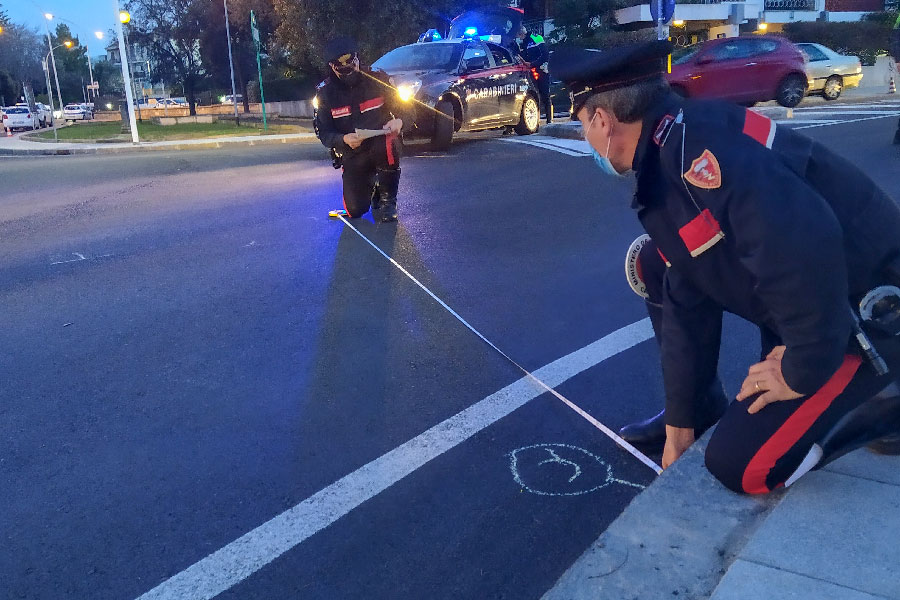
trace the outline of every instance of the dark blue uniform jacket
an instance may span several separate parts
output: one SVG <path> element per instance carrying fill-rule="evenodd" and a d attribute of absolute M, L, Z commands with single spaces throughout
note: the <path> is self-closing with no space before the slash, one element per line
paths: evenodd
<path fill-rule="evenodd" d="M 684 428 L 698 425 L 695 403 L 716 374 L 723 311 L 731 312 L 760 326 L 765 345 L 786 344 L 782 367 L 787 384 L 798 393 L 812 394 L 834 374 L 851 347 L 850 303 L 883 281 L 884 262 L 900 253 L 900 208 L 864 172 L 819 144 L 752 111 L 725 103 L 686 100 L 671 96 L 658 104 L 645 119 L 633 166 L 638 176 L 633 208 L 669 265 L 665 278 L 662 350 L 667 424 Z"/>
<path fill-rule="evenodd" d="M 359 83 L 351 87 L 345 84 L 333 74 L 318 86 L 317 95 L 319 104 L 316 113 L 316 126 L 320 140 L 324 146 L 334 149 L 341 153 L 364 152 L 363 146 L 354 151 L 344 143 L 343 136 L 359 129 L 380 129 L 395 116 L 402 118 L 399 108 L 400 104 L 396 91 L 390 84 L 388 75 L 380 71 L 373 71 L 362 68 Z"/>

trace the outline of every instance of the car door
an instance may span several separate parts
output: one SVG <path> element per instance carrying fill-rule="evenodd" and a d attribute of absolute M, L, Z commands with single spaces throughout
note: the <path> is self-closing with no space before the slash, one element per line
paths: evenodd
<path fill-rule="evenodd" d="M 466 121 L 463 125 L 464 128 L 478 128 L 487 124 L 496 119 L 498 111 L 498 102 L 496 97 L 491 95 L 491 82 L 490 77 L 493 66 L 491 54 L 482 42 L 468 42 L 461 59 L 461 68 L 462 72 L 460 77 L 463 81 L 461 87 L 465 97 L 466 109 Z"/>
<path fill-rule="evenodd" d="M 807 77 L 810 82 L 810 90 L 821 90 L 824 86 L 826 80 L 832 73 L 832 62 L 826 54 L 813 44 L 801 44 L 800 49 L 808 59 L 806 67 Z"/>
<path fill-rule="evenodd" d="M 731 38 L 724 42 L 719 43 L 698 57 L 695 87 L 698 96 L 728 99 L 740 102 L 752 99 L 759 95 L 759 73 L 763 68 L 758 62 L 751 59 L 753 52 L 753 40 L 744 38 Z"/>
<path fill-rule="evenodd" d="M 509 51 L 499 45 L 487 43 L 495 64 L 495 68 L 490 76 L 491 84 L 496 95 L 498 103 L 498 111 L 496 117 L 498 121 L 504 124 L 517 123 L 519 118 L 520 104 L 517 99 L 520 89 L 524 85 L 527 89 L 527 82 L 523 80 L 528 76 L 523 64 L 517 62 Z"/>

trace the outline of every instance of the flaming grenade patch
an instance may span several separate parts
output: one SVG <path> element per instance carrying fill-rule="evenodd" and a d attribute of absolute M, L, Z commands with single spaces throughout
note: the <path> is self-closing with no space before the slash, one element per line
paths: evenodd
<path fill-rule="evenodd" d="M 684 175 L 685 180 L 697 187 L 703 189 L 716 189 L 721 187 L 722 181 L 720 166 L 715 156 L 707 148 L 700 156 L 692 162 L 691 167 Z"/>

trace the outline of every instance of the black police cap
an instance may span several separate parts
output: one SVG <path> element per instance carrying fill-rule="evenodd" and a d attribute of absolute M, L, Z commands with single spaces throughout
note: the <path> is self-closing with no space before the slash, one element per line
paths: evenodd
<path fill-rule="evenodd" d="M 345 65 L 351 61 L 358 54 L 358 46 L 355 40 L 349 37 L 338 37 L 328 42 L 324 49 L 324 57 L 328 63 Z"/>
<path fill-rule="evenodd" d="M 592 94 L 629 86 L 661 75 L 666 69 L 666 56 L 671 53 L 672 44 L 664 39 L 656 41 L 624 45 L 604 51 L 569 47 L 556 50 L 550 58 L 549 65 L 553 77 L 564 82 L 569 89 L 573 107 L 573 115 L 579 111 L 583 104 Z"/>

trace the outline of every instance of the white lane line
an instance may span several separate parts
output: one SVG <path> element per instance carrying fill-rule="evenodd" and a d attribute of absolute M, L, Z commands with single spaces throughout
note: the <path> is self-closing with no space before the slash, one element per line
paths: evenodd
<path fill-rule="evenodd" d="M 280 556 L 429 462 L 546 392 L 529 377 L 523 377 L 375 460 L 367 464 L 182 571 L 141 596 L 138 600 L 161 600 L 210 599 L 239 583 Z M 653 333 L 649 319 L 644 319 L 616 331 L 535 371 L 534 375 L 550 386 L 558 386 L 582 372 L 652 337 Z"/>
<path fill-rule="evenodd" d="M 543 138 L 541 139 L 504 139 L 501 141 L 530 145 L 544 149 L 555 151 L 570 156 L 582 157 L 591 155 L 591 150 L 589 145 L 586 141 L 580 140 L 572 140 L 561 138 Z"/>
<path fill-rule="evenodd" d="M 842 120 L 837 122 L 826 125 L 827 124 L 817 124 L 794 127 L 792 129 L 796 130 L 810 128 L 829 126 L 853 123 L 879 119 L 900 115 L 900 113 L 890 113 L 880 116 L 876 116 L 853 119 Z"/>
<path fill-rule="evenodd" d="M 833 115 L 843 116 L 858 115 L 875 115 L 890 116 L 900 114 L 897 110 L 816 110 L 815 112 L 811 111 L 797 114 L 808 114 L 812 116 Z"/>
<path fill-rule="evenodd" d="M 652 469 L 658 474 L 662 474 L 662 468 L 611 429 L 604 425 L 574 403 L 531 373 L 493 343 L 404 268 L 364 235 L 343 216 L 338 215 L 339 219 L 392 264 L 462 324 L 489 346 L 536 383 L 572 409 L 645 465 Z"/>
<path fill-rule="evenodd" d="M 777 124 L 822 124 L 824 125 L 838 123 L 844 122 L 840 120 L 830 119 L 814 119 L 796 118 L 794 119 L 782 119 L 773 121 Z"/>

